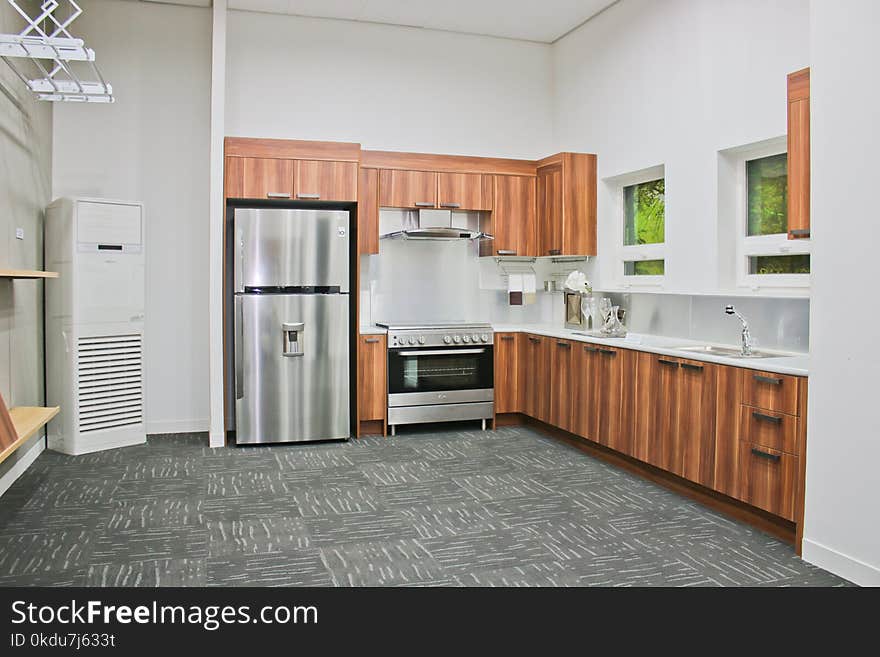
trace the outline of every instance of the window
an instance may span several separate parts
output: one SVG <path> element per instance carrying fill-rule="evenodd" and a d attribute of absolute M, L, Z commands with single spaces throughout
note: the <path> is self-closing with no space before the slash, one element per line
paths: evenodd
<path fill-rule="evenodd" d="M 621 262 L 624 280 L 632 284 L 658 282 L 665 273 L 664 247 L 665 239 L 665 177 L 649 177 L 622 187 L 623 221 L 623 236 Z"/>
<path fill-rule="evenodd" d="M 809 284 L 810 263 L 809 240 L 788 241 L 787 182 L 787 154 L 782 152 L 744 160 L 744 201 L 741 244 L 739 256 L 740 283 L 754 287 L 768 286 L 777 287 L 803 287 Z"/>

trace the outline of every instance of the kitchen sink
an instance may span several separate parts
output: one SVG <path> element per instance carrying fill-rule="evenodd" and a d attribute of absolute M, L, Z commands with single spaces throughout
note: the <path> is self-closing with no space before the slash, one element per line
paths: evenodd
<path fill-rule="evenodd" d="M 714 355 L 726 357 L 747 359 L 754 358 L 765 358 L 780 357 L 780 354 L 771 353 L 755 350 L 749 355 L 743 355 L 740 348 L 711 345 L 698 345 L 694 346 L 674 347 L 675 350 L 680 351 L 710 355 Z"/>

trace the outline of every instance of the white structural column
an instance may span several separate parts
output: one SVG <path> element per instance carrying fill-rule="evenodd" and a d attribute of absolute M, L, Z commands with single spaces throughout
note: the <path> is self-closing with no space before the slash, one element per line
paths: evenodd
<path fill-rule="evenodd" d="M 224 201 L 223 192 L 223 167 L 225 124 L 227 0 L 213 0 L 212 60 L 210 176 L 209 252 L 209 382 L 210 428 L 209 441 L 211 447 L 222 447 L 225 443 L 223 373 L 223 223 Z"/>

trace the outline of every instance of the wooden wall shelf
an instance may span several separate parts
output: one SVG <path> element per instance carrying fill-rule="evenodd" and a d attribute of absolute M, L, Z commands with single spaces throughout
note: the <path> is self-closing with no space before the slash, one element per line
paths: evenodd
<path fill-rule="evenodd" d="M 61 411 L 59 407 L 17 407 L 9 410 L 9 415 L 16 432 L 17 437 L 15 441 L 8 445 L 3 447 L 0 453 L 0 463 L 1 463 Z"/>
<path fill-rule="evenodd" d="M 36 270 L 0 269 L 0 278 L 19 279 L 35 279 L 58 278 L 59 274 L 57 272 Z"/>

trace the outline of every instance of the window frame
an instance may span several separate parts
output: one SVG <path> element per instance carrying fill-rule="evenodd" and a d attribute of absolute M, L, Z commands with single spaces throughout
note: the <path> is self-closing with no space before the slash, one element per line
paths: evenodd
<path fill-rule="evenodd" d="M 736 272 L 736 279 L 738 287 L 754 290 L 767 289 L 783 289 L 803 291 L 810 288 L 811 274 L 753 274 L 749 272 L 751 256 L 761 256 L 809 255 L 811 251 L 810 239 L 789 240 L 787 232 L 777 234 L 748 236 L 748 177 L 746 162 L 787 153 L 787 147 L 783 145 L 768 145 L 742 153 L 737 162 L 737 187 L 736 194 L 737 202 L 736 215 L 737 219 Z"/>
<path fill-rule="evenodd" d="M 625 188 L 662 179 L 666 182 L 665 165 L 659 165 L 618 178 L 615 192 L 617 208 L 616 217 L 616 242 L 617 246 L 616 277 L 622 287 L 655 287 L 662 286 L 668 273 L 666 251 L 668 233 L 665 221 L 667 192 L 664 190 L 664 242 L 655 244 L 626 245 L 626 223 Z M 626 262 L 650 261 L 651 260 L 664 260 L 664 273 L 657 275 L 626 275 Z"/>

